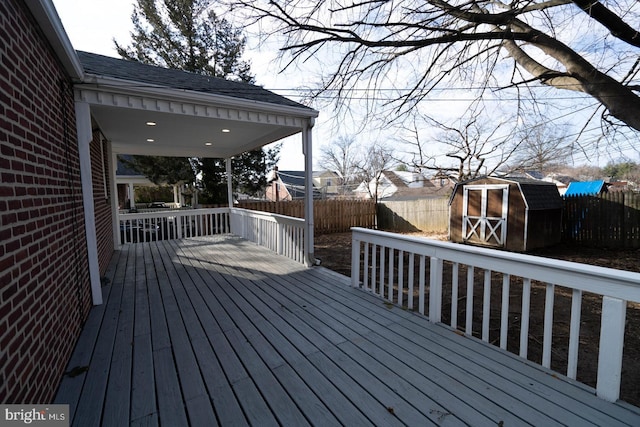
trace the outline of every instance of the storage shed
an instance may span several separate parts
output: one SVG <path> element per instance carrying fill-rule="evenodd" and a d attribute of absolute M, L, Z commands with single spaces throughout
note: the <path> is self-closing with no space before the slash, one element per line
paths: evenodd
<path fill-rule="evenodd" d="M 456 184 L 450 200 L 450 238 L 454 242 L 501 248 L 512 251 L 522 252 L 559 243 L 561 238 L 562 200 L 555 184 L 547 182 L 521 178 L 504 178 L 482 177 L 476 179 Z"/>

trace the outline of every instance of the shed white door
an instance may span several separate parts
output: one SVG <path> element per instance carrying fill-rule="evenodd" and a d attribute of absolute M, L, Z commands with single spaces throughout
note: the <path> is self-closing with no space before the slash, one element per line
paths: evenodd
<path fill-rule="evenodd" d="M 469 185 L 463 187 L 463 205 L 462 234 L 464 242 L 501 247 L 505 246 L 507 230 L 508 198 L 508 185 Z"/>

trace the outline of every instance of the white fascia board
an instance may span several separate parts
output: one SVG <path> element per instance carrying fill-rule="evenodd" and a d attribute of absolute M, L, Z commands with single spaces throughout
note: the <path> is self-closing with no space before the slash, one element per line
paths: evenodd
<path fill-rule="evenodd" d="M 83 86 L 90 90 L 96 90 L 113 93 L 154 97 L 181 102 L 191 102 L 214 106 L 222 106 L 226 108 L 234 108 L 257 112 L 266 112 L 308 119 L 312 127 L 315 119 L 320 113 L 313 109 L 296 107 L 239 98 L 216 94 L 199 92 L 188 90 L 154 86 L 148 83 L 130 80 L 126 80 L 105 76 L 100 76 L 86 73 L 82 84 L 75 87 L 83 90 Z"/>
<path fill-rule="evenodd" d="M 84 77 L 84 70 L 63 26 L 58 14 L 51 0 L 25 0 L 26 5 L 30 10 L 43 32 L 53 48 L 58 58 L 71 78 L 76 81 L 81 81 Z"/>

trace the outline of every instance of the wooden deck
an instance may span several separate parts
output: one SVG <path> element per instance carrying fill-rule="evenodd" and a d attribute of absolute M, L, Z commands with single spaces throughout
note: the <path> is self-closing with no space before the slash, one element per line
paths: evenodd
<path fill-rule="evenodd" d="M 222 236 L 126 245 L 114 255 L 104 290 L 105 304 L 92 309 L 60 387 L 55 403 L 70 403 L 73 426 L 160 425 L 164 426 L 207 425 L 304 426 L 359 425 L 470 425 L 474 426 L 567 425 L 640 425 L 640 409 L 622 403 L 612 404 L 595 397 L 592 389 L 567 381 L 536 365 L 385 302 L 370 293 L 349 287 L 349 279 L 319 267 L 308 269 L 236 237 Z"/>

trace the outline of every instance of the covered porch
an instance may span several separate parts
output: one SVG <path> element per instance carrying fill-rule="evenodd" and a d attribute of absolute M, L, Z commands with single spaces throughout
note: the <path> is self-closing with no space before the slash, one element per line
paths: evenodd
<path fill-rule="evenodd" d="M 73 426 L 107 425 L 403 425 L 640 425 L 640 410 L 622 402 L 611 403 L 595 396 L 593 389 L 413 312 L 351 285 L 350 279 L 320 267 L 311 268 L 230 233 L 123 245 L 112 258 L 102 290 L 104 304 L 92 309 L 58 392 L 56 402 L 70 404 Z"/>

